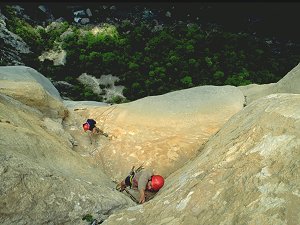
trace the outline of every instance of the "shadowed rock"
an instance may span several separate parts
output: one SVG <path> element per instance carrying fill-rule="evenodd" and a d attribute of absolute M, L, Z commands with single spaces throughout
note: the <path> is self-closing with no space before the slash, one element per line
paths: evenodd
<path fill-rule="evenodd" d="M 6 22 L 7 18 L 0 12 L 0 35 L 1 49 L 0 47 L 1 60 L 2 64 L 11 65 L 25 65 L 22 61 L 22 55 L 26 54 L 31 53 L 29 46 L 22 40 L 22 38 L 8 30 L 6 26 Z"/>

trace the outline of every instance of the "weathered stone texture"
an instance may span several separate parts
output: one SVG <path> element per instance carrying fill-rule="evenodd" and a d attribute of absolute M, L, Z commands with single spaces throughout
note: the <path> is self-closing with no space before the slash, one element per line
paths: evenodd
<path fill-rule="evenodd" d="M 243 108 L 245 91 L 231 86 L 205 86 L 178 91 L 159 96 L 149 97 L 125 104 L 113 105 L 91 102 L 82 102 L 62 101 L 59 94 L 50 81 L 33 69 L 25 67 L 0 67 L 0 224 L 88 224 L 81 219 L 85 214 L 90 214 L 99 221 L 105 220 L 103 224 L 153 224 L 184 224 L 231 225 L 235 224 L 284 225 L 300 224 L 300 160 L 300 98 L 297 81 L 299 76 L 299 65 L 278 83 L 260 87 L 261 91 L 272 87 L 271 95 L 262 92 L 255 95 L 252 88 L 252 99 Z M 142 205 L 137 205 L 127 196 L 115 190 L 114 180 L 119 181 L 125 177 L 133 165 L 138 166 L 142 163 L 166 177 L 165 185 L 153 199 Z M 96 119 L 97 125 L 109 136 L 97 135 L 90 140 L 88 134 L 83 132 L 82 125 L 89 118 Z"/>
<path fill-rule="evenodd" d="M 297 209 L 300 202 L 299 190 L 300 186 L 300 179 L 298 175 L 300 171 L 300 95 L 286 94 L 275 94 L 254 102 L 232 117 L 217 134 L 212 137 L 196 158 L 171 175 L 166 180 L 166 184 L 160 192 L 154 199 L 138 208 L 125 210 L 110 217 L 104 224 L 217 224 L 254 224 L 267 225 L 300 224 L 300 213 Z"/>
<path fill-rule="evenodd" d="M 10 97 L 0 93 L 0 205 L 0 224 L 75 224 L 87 224 L 80 219 L 86 214 L 90 214 L 99 219 L 104 219 L 115 210 L 135 204 L 128 197 L 115 190 L 115 185 L 96 164 L 84 158 L 72 150 L 72 144 L 69 139 L 71 134 L 64 132 L 61 122 L 46 116 L 40 111 Z"/>
<path fill-rule="evenodd" d="M 50 81 L 45 77 L 34 69 L 24 66 L 0 66 L 0 93 L 10 96 L 29 106 L 31 106 L 39 110 L 44 114 L 48 116 L 58 118 L 62 118 L 66 116 L 66 109 L 63 104 L 59 93 Z"/>
<path fill-rule="evenodd" d="M 213 86 L 203 86 L 169 93 L 164 95 L 147 97 L 136 101 L 124 104 L 101 107 L 95 107 L 84 110 L 78 110 L 74 112 L 84 118 L 93 118 L 98 122 L 98 126 L 110 135 L 109 139 L 101 137 L 95 142 L 93 156 L 103 161 L 105 172 L 115 179 L 119 180 L 126 176 L 133 165 L 137 166 L 142 163 L 146 166 L 155 168 L 155 172 L 167 176 L 184 165 L 189 160 L 197 155 L 199 149 L 209 138 L 213 134 L 218 131 L 225 122 L 233 115 L 243 108 L 244 98 L 242 93 L 238 88 L 231 86 L 225 86 L 221 87 Z M 81 125 L 85 121 L 82 121 L 78 129 L 82 129 Z"/>

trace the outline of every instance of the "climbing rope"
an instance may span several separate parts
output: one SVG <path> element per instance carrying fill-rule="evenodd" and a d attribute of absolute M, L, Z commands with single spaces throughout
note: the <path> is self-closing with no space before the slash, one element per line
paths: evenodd
<path fill-rule="evenodd" d="M 104 111 L 100 114 L 100 117 L 106 112 L 109 110 L 110 110 L 105 117 L 105 118 L 102 124 L 103 124 L 104 127 L 105 122 L 107 119 L 109 114 L 113 112 L 117 106 L 115 104 L 115 106 L 111 108 L 112 107 L 110 107 Z"/>

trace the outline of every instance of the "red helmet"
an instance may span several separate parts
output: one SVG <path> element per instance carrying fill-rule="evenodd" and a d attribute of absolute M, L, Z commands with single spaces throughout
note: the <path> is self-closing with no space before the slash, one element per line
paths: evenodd
<path fill-rule="evenodd" d="M 162 176 L 158 175 L 153 175 L 151 180 L 152 182 L 152 189 L 155 191 L 157 191 L 163 187 L 164 183 L 164 178 Z"/>
<path fill-rule="evenodd" d="M 88 123 L 84 123 L 83 125 L 83 129 L 86 131 L 89 130 L 89 126 L 90 127 Z"/>

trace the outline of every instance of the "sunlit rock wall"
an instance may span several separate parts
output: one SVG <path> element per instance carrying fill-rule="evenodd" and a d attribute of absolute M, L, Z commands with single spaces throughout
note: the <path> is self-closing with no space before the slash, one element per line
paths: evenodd
<path fill-rule="evenodd" d="M 138 166 L 143 163 L 145 166 L 154 168 L 155 172 L 166 176 L 183 166 L 189 160 L 197 155 L 201 149 L 203 144 L 208 140 L 210 136 L 217 132 L 228 119 L 243 108 L 244 98 L 242 93 L 238 88 L 231 86 L 225 86 L 221 87 L 213 86 L 202 86 L 169 93 L 164 95 L 147 97 L 139 100 L 124 104 L 100 107 L 86 108 L 74 112 L 86 119 L 93 118 L 99 123 L 96 125 L 109 135 L 109 138 L 99 137 L 93 145 L 93 155 L 97 160 L 102 162 L 105 172 L 110 175 L 113 179 L 119 180 L 126 176 L 133 165 Z M 87 134 L 82 133 L 82 141 L 87 138 Z M 86 121 L 82 121 L 78 128 L 82 130 L 81 124 Z M 91 145 L 86 141 L 86 145 Z"/>
<path fill-rule="evenodd" d="M 255 101 L 232 117 L 215 136 L 211 138 L 195 160 L 189 162 L 166 179 L 165 185 L 154 199 L 145 204 L 129 208 L 111 216 L 102 224 L 123 224 L 145 224 L 154 225 L 170 224 L 174 225 L 189 224 L 206 224 L 213 225 L 218 224 L 227 225 L 238 224 L 285 225 L 300 224 L 300 196 L 299 192 L 300 188 L 300 95 L 294 94 L 275 94 Z"/>

